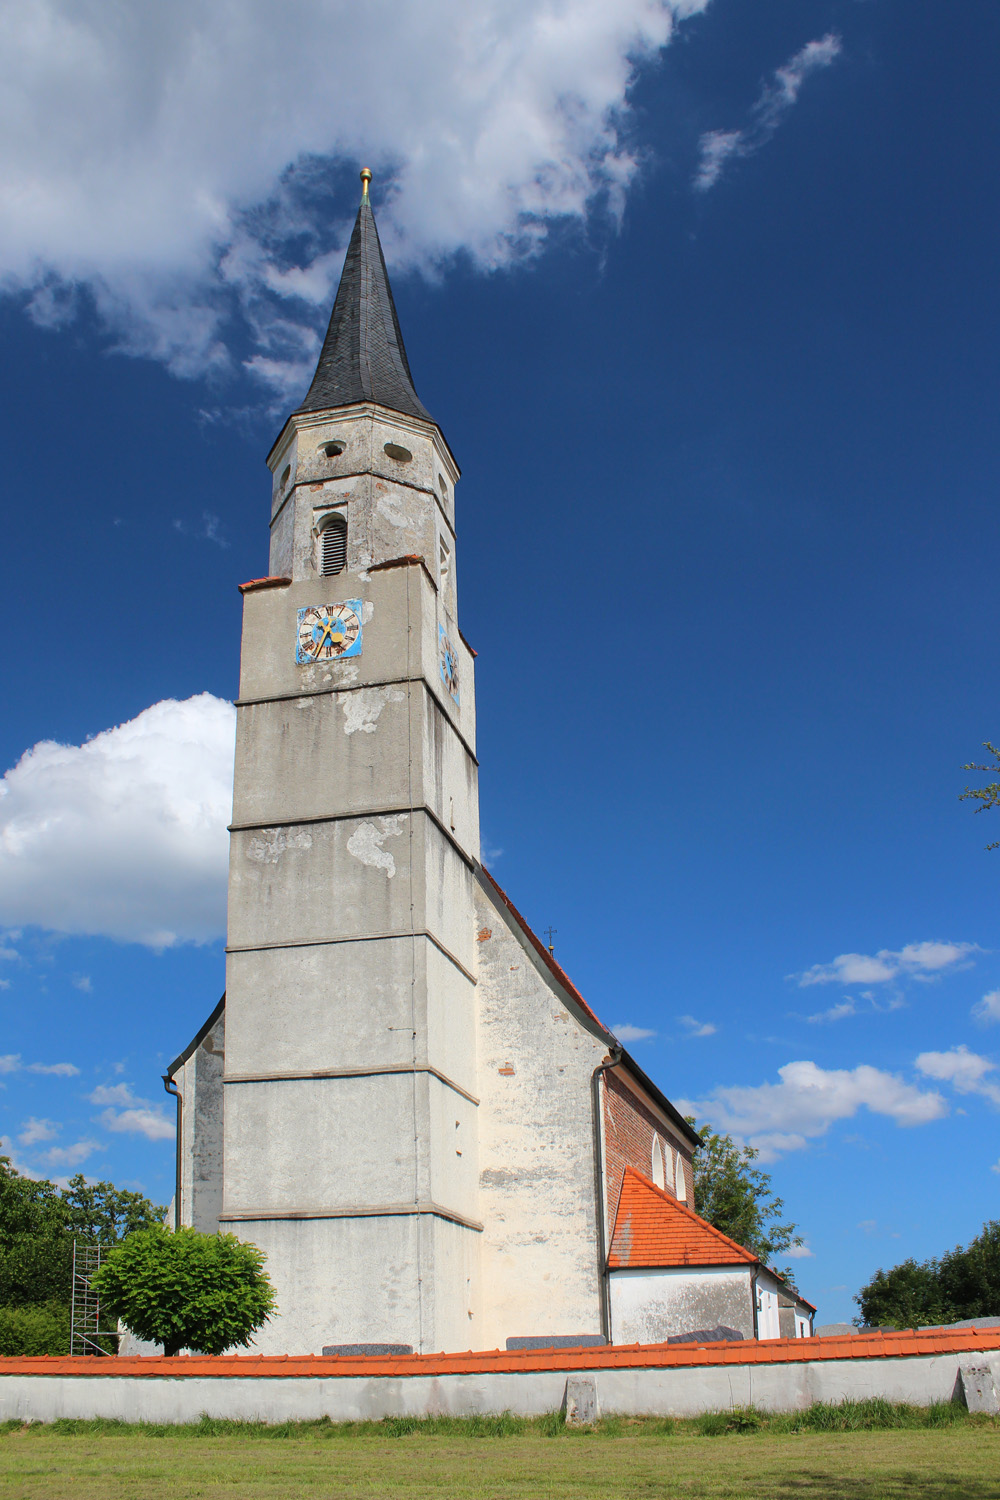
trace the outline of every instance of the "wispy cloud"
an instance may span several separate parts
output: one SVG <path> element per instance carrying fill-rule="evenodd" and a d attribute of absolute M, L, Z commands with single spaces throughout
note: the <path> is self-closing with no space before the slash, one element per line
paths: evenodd
<path fill-rule="evenodd" d="M 704 1118 L 754 1145 L 766 1161 L 790 1151 L 803 1149 L 810 1140 L 825 1135 L 836 1121 L 852 1118 L 862 1108 L 893 1119 L 899 1126 L 917 1126 L 945 1116 L 949 1108 L 941 1094 L 904 1081 L 899 1076 L 868 1065 L 845 1069 L 826 1070 L 811 1061 L 791 1062 L 778 1070 L 779 1082 L 750 1086 L 721 1086 L 703 1100 L 676 1101 L 682 1112 Z"/>
<path fill-rule="evenodd" d="M 7 1074 L 25 1071 L 38 1074 L 69 1077 L 79 1075 L 80 1069 L 71 1063 L 65 1062 L 46 1064 L 35 1062 L 26 1064 L 20 1054 L 8 1054 L 0 1056 L 0 1074 Z"/>
<path fill-rule="evenodd" d="M 939 1081 L 949 1082 L 959 1094 L 978 1094 L 988 1099 L 995 1105 L 1000 1106 L 1000 1086 L 986 1076 L 996 1071 L 996 1064 L 987 1058 L 971 1052 L 964 1043 L 943 1052 L 928 1051 L 920 1054 L 916 1060 L 916 1066 L 924 1075 Z"/>
<path fill-rule="evenodd" d="M 972 1008 L 971 1013 L 976 1020 L 982 1024 L 991 1024 L 1000 1022 L 1000 990 L 994 990 L 984 995 Z"/>
<path fill-rule="evenodd" d="M 946 970 L 957 965 L 967 966 L 972 955 L 981 951 L 977 944 L 938 941 L 907 944 L 901 951 L 884 949 L 873 955 L 850 953 L 839 955 L 831 963 L 814 965 L 803 973 L 786 976 L 804 987 L 818 984 L 837 983 L 846 985 L 886 983 L 903 976 L 924 980 L 935 979 Z"/>
<path fill-rule="evenodd" d="M 705 1038 L 716 1034 L 718 1029 L 715 1024 L 708 1022 L 701 1022 L 689 1015 L 678 1016 L 678 1021 L 685 1029 L 691 1038 Z"/>
<path fill-rule="evenodd" d="M 778 69 L 764 86 L 749 113 L 748 123 L 741 129 L 709 131 L 702 136 L 700 143 L 700 159 L 694 182 L 695 189 L 705 193 L 716 184 L 729 160 L 749 157 L 761 149 L 771 139 L 798 98 L 805 80 L 813 73 L 829 67 L 842 53 L 842 41 L 834 32 L 809 42 Z"/>
<path fill-rule="evenodd" d="M 176 518 L 173 524 L 176 531 L 182 535 L 200 540 L 208 540 L 223 549 L 227 549 L 231 546 L 229 542 L 221 533 L 221 518 L 209 511 L 203 511 L 200 525 L 194 525 Z"/>
<path fill-rule="evenodd" d="M 801 1244 L 789 1246 L 783 1253 L 791 1259 L 799 1259 L 814 1258 L 815 1253 L 806 1242 Z"/>
<path fill-rule="evenodd" d="M 23 1124 L 17 1138 L 20 1145 L 26 1148 L 36 1144 L 54 1139 L 58 1133 L 60 1127 L 52 1120 L 30 1117 Z"/>
<path fill-rule="evenodd" d="M 657 1034 L 655 1030 L 646 1029 L 627 1023 L 613 1025 L 612 1030 L 613 1034 L 622 1042 L 636 1042 L 654 1038 Z"/>
<path fill-rule="evenodd" d="M 93 989 L 93 984 L 91 978 L 86 975 L 77 974 L 72 976 L 71 983 L 73 987 L 84 993 L 92 993 Z"/>
<path fill-rule="evenodd" d="M 70 1169 L 78 1167 L 95 1152 L 105 1149 L 98 1141 L 91 1139 L 81 1139 L 69 1146 L 52 1148 L 43 1155 L 47 1165 L 54 1168 L 65 1168 Z"/>
<path fill-rule="evenodd" d="M 808 1016 L 807 1020 L 811 1023 L 832 1023 L 846 1018 L 856 1014 L 856 1004 L 852 999 L 848 998 L 823 1011 Z"/>

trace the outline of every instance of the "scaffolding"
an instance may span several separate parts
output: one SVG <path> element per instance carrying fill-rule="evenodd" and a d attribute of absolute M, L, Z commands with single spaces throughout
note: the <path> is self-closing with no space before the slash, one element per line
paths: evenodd
<path fill-rule="evenodd" d="M 102 1264 L 102 1257 L 108 1247 L 74 1240 L 72 1270 L 71 1324 L 71 1355 L 108 1355 L 115 1352 L 119 1335 L 117 1328 L 101 1327 L 101 1302 L 90 1281 Z"/>

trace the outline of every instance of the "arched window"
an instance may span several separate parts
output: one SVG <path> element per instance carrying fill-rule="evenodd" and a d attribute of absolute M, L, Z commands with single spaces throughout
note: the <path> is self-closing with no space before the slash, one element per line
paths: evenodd
<path fill-rule="evenodd" d="M 666 1186 L 665 1176 L 664 1153 L 659 1138 L 654 1135 L 652 1150 L 652 1179 L 656 1186 L 662 1189 Z"/>
<path fill-rule="evenodd" d="M 665 1152 L 666 1166 L 666 1188 L 671 1192 L 676 1192 L 675 1181 L 675 1154 L 672 1148 L 668 1145 Z"/>
<path fill-rule="evenodd" d="M 687 1188 L 685 1166 L 682 1158 L 678 1155 L 676 1163 L 676 1196 L 679 1202 L 687 1202 Z"/>
<path fill-rule="evenodd" d="M 323 518 L 319 536 L 319 571 L 323 576 L 335 575 L 342 571 L 346 564 L 347 530 L 346 516 L 338 512 Z"/>

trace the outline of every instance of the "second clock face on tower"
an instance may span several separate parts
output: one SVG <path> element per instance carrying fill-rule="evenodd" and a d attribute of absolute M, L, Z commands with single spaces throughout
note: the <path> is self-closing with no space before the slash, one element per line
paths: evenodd
<path fill-rule="evenodd" d="M 342 657 L 355 657 L 361 654 L 362 643 L 361 600 L 351 600 L 336 604 L 310 606 L 299 610 L 296 649 L 296 659 L 299 664 L 331 660 Z"/>

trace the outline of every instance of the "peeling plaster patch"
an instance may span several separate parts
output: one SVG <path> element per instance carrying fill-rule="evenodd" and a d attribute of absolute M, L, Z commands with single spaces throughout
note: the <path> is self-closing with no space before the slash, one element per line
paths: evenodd
<path fill-rule="evenodd" d="M 395 687 L 387 687 L 359 689 L 345 696 L 341 704 L 345 720 L 344 731 L 347 736 L 357 732 L 374 733 L 382 710 L 388 702 L 403 702 L 405 694 Z"/>
<path fill-rule="evenodd" d="M 394 526 L 400 529 L 407 529 L 410 525 L 410 518 L 398 508 L 399 502 L 397 497 L 387 495 L 378 500 L 376 510 Z"/>
<path fill-rule="evenodd" d="M 404 815 L 398 814 L 380 818 L 381 830 L 377 829 L 373 823 L 367 822 L 360 825 L 347 841 L 347 847 L 350 853 L 365 865 L 386 870 L 387 879 L 393 878 L 396 872 L 394 857 L 382 847 L 387 838 L 401 836 Z"/>
<path fill-rule="evenodd" d="M 270 837 L 265 833 L 251 839 L 247 848 L 247 856 L 254 861 L 268 863 L 277 863 L 284 852 L 288 849 L 306 850 L 312 848 L 312 840 L 309 834 L 301 832 L 289 837 L 284 830 L 276 830 Z"/>
<path fill-rule="evenodd" d="M 488 941 L 492 937 L 492 933 L 491 929 L 487 927 L 483 927 L 479 932 L 477 936 L 477 941 L 480 942 Z"/>
<path fill-rule="evenodd" d="M 367 625 L 373 617 L 374 613 L 374 603 L 369 600 L 364 600 L 362 606 L 362 624 Z"/>

